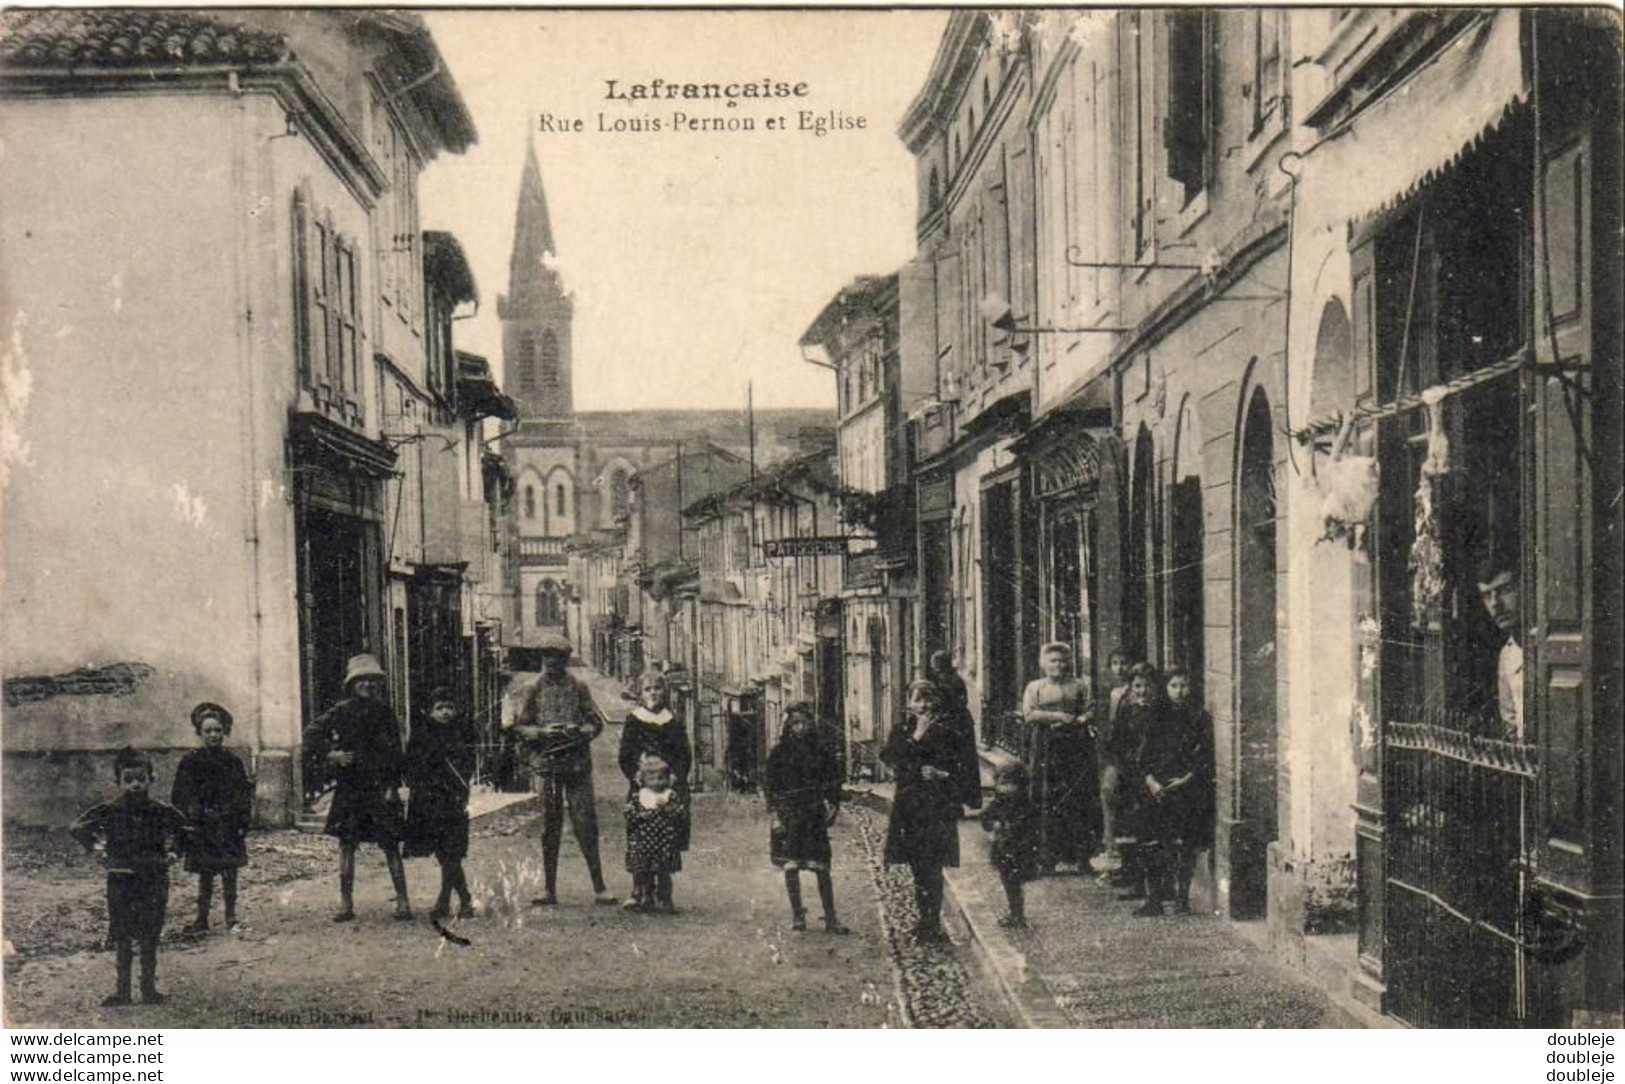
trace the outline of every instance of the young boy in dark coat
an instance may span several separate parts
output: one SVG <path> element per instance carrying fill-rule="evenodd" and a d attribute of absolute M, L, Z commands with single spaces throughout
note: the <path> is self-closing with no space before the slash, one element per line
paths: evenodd
<path fill-rule="evenodd" d="M 453 892 L 459 897 L 458 918 L 472 918 L 474 910 L 463 864 L 469 845 L 468 799 L 475 762 L 476 735 L 472 723 L 462 715 L 455 692 L 439 687 L 432 692 L 429 718 L 413 729 L 406 752 L 405 773 L 410 798 L 405 831 L 405 857 L 435 856 L 441 871 L 439 894 L 429 916 L 436 921 L 449 917 Z"/>
<path fill-rule="evenodd" d="M 186 871 L 198 874 L 197 916 L 183 931 L 191 936 L 207 932 L 215 875 L 221 879 L 226 929 L 237 930 L 238 870 L 247 864 L 246 836 L 251 823 L 254 789 L 240 758 L 223 745 L 233 726 L 232 716 L 223 706 L 205 701 L 193 709 L 190 719 L 203 747 L 184 756 L 177 767 L 170 802 L 185 815 L 194 829 L 185 862 Z"/>
<path fill-rule="evenodd" d="M 1027 769 L 1019 762 L 1001 766 L 995 777 L 995 799 L 983 811 L 980 819 L 983 829 L 991 835 L 991 858 L 1007 896 L 1008 912 L 997 921 L 1001 927 L 1023 929 L 1027 926 L 1024 910 L 1024 883 L 1039 876 L 1040 814 L 1029 798 Z"/>
<path fill-rule="evenodd" d="M 811 704 L 796 701 L 785 710 L 785 731 L 770 753 L 766 769 L 765 793 L 774 822 L 770 833 L 770 861 L 783 870 L 786 889 L 792 911 L 792 931 L 806 930 L 806 913 L 802 902 L 799 874 L 803 869 L 815 872 L 826 932 L 845 935 L 851 931 L 838 921 L 830 866 L 832 858 L 828 829 L 838 815 L 842 794 L 842 773 L 838 756 L 832 743 L 818 733 Z"/>
<path fill-rule="evenodd" d="M 103 1001 L 104 1006 L 118 1006 L 131 1004 L 131 971 L 137 942 L 140 950 L 140 990 L 143 1003 L 156 1004 L 166 1000 L 155 986 L 157 949 L 165 918 L 169 886 L 168 854 L 184 850 L 188 828 L 185 816 L 177 809 L 148 795 L 154 774 L 151 760 L 146 753 L 127 747 L 115 757 L 114 770 L 120 791 L 116 798 L 88 809 L 70 827 L 69 832 L 88 852 L 102 841 L 107 875 L 106 887 L 111 939 L 115 947 L 117 975 L 115 992 Z"/>
<path fill-rule="evenodd" d="M 375 843 L 382 849 L 396 896 L 395 919 L 412 919 L 399 843 L 402 830 L 402 802 L 400 794 L 402 755 L 399 730 L 395 716 L 383 698 L 385 673 L 371 654 L 359 654 L 348 660 L 345 682 L 347 697 L 321 716 L 303 736 L 311 771 L 330 774 L 335 781 L 334 794 L 324 832 L 339 839 L 341 908 L 332 918 L 336 923 L 355 920 L 353 898 L 356 854 L 362 841 Z"/>

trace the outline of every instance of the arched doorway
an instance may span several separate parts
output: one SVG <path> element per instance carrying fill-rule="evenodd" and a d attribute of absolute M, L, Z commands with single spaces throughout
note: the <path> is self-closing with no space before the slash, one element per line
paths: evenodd
<path fill-rule="evenodd" d="M 1124 601 L 1124 648 L 1137 661 L 1157 661 L 1157 646 L 1153 646 L 1151 638 L 1151 611 L 1156 593 L 1152 586 L 1153 544 L 1155 517 L 1152 512 L 1154 497 L 1154 444 L 1149 430 L 1143 424 L 1139 429 L 1134 447 L 1131 473 L 1129 522 L 1127 548 L 1126 587 Z"/>
<path fill-rule="evenodd" d="M 1188 399 L 1181 405 L 1176 439 L 1173 478 L 1168 497 L 1169 565 L 1167 578 L 1170 664 L 1186 668 L 1190 672 L 1193 699 L 1200 703 L 1205 685 L 1204 600 L 1204 521 L 1201 470 L 1201 441 L 1193 409 Z"/>
<path fill-rule="evenodd" d="M 1238 826 L 1231 853 L 1230 913 L 1237 918 L 1263 915 L 1267 901 L 1267 845 L 1277 838 L 1277 549 L 1277 510 L 1271 409 L 1262 388 L 1253 390 L 1243 420 L 1236 503 L 1236 619 L 1237 729 L 1239 740 Z"/>

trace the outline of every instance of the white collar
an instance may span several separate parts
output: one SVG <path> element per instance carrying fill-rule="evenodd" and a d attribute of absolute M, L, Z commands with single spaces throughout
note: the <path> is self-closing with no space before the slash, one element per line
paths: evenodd
<path fill-rule="evenodd" d="M 662 708 L 659 714 L 650 713 L 643 705 L 639 704 L 632 709 L 632 715 L 640 721 L 654 725 L 663 725 L 672 721 L 673 717 L 670 708 Z"/>

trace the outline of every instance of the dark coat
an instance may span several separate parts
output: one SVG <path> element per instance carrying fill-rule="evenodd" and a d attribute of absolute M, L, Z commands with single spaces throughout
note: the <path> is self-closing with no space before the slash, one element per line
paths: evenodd
<path fill-rule="evenodd" d="M 117 797 L 87 809 L 68 828 L 72 837 L 88 850 L 100 839 L 105 843 L 103 859 L 108 874 L 164 877 L 167 883 L 168 853 L 184 851 L 189 842 L 190 828 L 184 813 L 168 804 L 151 798 L 120 793 Z"/>
<path fill-rule="evenodd" d="M 332 707 L 305 733 L 305 743 L 312 765 L 335 781 L 334 795 L 324 831 L 345 841 L 391 844 L 399 840 L 402 826 L 399 801 L 389 801 L 389 793 L 401 784 L 403 759 L 396 720 L 388 705 L 377 699 L 350 698 Z M 349 751 L 356 755 L 350 766 L 341 768 L 326 763 L 328 752 Z"/>
<path fill-rule="evenodd" d="M 645 709 L 639 707 L 630 711 L 622 729 L 617 762 L 628 783 L 628 798 L 634 796 L 638 788 L 636 779 L 640 757 L 646 753 L 657 755 L 667 762 L 672 772 L 673 787 L 683 800 L 675 839 L 678 850 L 688 850 L 691 836 L 691 818 L 688 801 L 692 758 L 684 725 L 674 715 L 664 723 L 649 722 L 641 716 Z"/>
<path fill-rule="evenodd" d="M 1211 835 L 1213 754 L 1211 716 L 1204 710 L 1188 705 L 1165 705 L 1142 739 L 1137 757 L 1138 773 L 1135 780 L 1142 792 L 1147 774 L 1163 784 L 1190 773 L 1191 781 L 1154 799 L 1145 793 L 1142 800 L 1146 833 L 1153 839 L 1181 838 L 1192 842 Z"/>
<path fill-rule="evenodd" d="M 885 853 L 886 863 L 934 866 L 957 866 L 959 861 L 958 824 L 962 806 L 981 806 L 979 768 L 973 733 L 946 715 L 937 717 L 916 741 L 915 734 L 922 729 L 921 717 L 912 717 L 893 731 L 880 757 L 895 774 L 895 794 L 888 825 Z M 927 780 L 922 772 L 927 765 L 948 773 L 947 778 Z"/>
<path fill-rule="evenodd" d="M 218 872 L 247 865 L 246 835 L 251 823 L 254 788 L 239 757 L 227 749 L 207 747 L 188 752 L 177 765 L 170 802 L 186 816 L 193 829 L 186 857 L 186 869 L 191 872 Z"/>
<path fill-rule="evenodd" d="M 1039 873 L 1040 831 L 1040 812 L 1029 799 L 1022 795 L 1000 795 L 984 809 L 980 818 L 983 829 L 991 835 L 991 857 L 993 866 L 1003 881 L 1023 882 L 1035 879 Z"/>
<path fill-rule="evenodd" d="M 414 728 L 406 750 L 404 771 L 410 794 L 404 837 L 406 855 L 410 857 L 435 856 L 446 861 L 462 860 L 467 855 L 469 834 L 467 806 L 475 759 L 476 732 L 471 722 L 460 719 L 442 725 L 426 719 Z"/>
<path fill-rule="evenodd" d="M 842 769 L 834 744 L 822 734 L 786 732 L 770 753 L 766 767 L 765 797 L 780 826 L 770 834 L 770 860 L 777 866 L 791 865 L 801 868 L 828 868 L 831 858 L 826 806 L 839 806 L 842 796 Z"/>

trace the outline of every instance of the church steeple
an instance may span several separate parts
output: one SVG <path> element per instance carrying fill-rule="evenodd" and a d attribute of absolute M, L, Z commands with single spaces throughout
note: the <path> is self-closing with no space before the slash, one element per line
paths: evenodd
<path fill-rule="evenodd" d="M 526 159 L 522 176 L 515 223 L 514 242 L 510 264 L 510 296 L 519 296 L 526 285 L 531 285 L 537 269 L 552 270 L 545 267 L 544 258 L 557 254 L 534 142 L 528 140 Z"/>
<path fill-rule="evenodd" d="M 499 299 L 499 316 L 503 322 L 504 389 L 519 402 L 523 419 L 566 421 L 573 416 L 572 369 L 572 333 L 573 303 L 555 263 L 557 252 L 534 141 L 528 141 L 517 204 L 508 293 Z"/>

